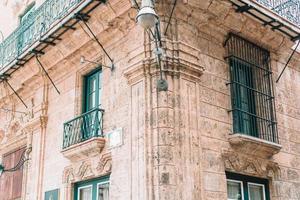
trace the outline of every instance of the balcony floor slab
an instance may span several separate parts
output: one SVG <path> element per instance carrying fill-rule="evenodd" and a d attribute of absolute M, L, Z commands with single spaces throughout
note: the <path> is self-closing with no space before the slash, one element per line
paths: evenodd
<path fill-rule="evenodd" d="M 270 158 L 274 155 L 278 153 L 282 147 L 280 144 L 275 143 L 271 142 L 258 138 L 257 138 L 243 134 L 240 134 L 236 133 L 238 134 L 233 134 L 229 136 L 229 142 L 234 150 L 238 152 L 243 152 L 241 153 L 257 156 L 261 158 Z"/>

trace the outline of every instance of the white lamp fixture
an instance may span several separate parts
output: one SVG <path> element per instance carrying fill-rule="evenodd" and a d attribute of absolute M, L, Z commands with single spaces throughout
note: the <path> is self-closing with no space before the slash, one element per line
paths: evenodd
<path fill-rule="evenodd" d="M 154 9 L 154 6 L 152 0 L 142 0 L 142 3 L 141 8 L 137 15 L 136 19 L 137 23 L 143 27 L 144 29 L 148 29 L 154 27 L 156 23 L 157 23 L 159 18 Z"/>

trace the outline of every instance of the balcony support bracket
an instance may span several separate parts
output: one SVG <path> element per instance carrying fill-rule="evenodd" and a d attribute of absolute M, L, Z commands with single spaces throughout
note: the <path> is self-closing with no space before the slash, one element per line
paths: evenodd
<path fill-rule="evenodd" d="M 0 80 L 1 80 L 7 83 L 7 84 L 14 93 L 26 108 L 28 108 L 28 107 L 20 96 L 17 92 L 11 85 L 8 81 L 7 79 L 9 76 L 10 75 L 6 75 L 4 74 L 0 76 Z"/>
<path fill-rule="evenodd" d="M 44 67 L 40 61 L 37 54 L 35 56 L 37 61 L 39 65 L 42 69 L 52 84 L 59 95 L 60 95 L 60 92 L 53 81 Z"/>
<path fill-rule="evenodd" d="M 99 40 L 94 33 L 90 27 L 87 23 L 87 15 L 82 13 L 76 13 L 75 16 L 76 19 L 80 21 L 82 21 L 85 26 L 89 31 L 90 32 L 97 43 L 106 55 L 108 57 L 112 64 L 112 66 L 114 66 L 113 61 L 113 60 L 105 49 L 103 45 L 101 44 Z"/>

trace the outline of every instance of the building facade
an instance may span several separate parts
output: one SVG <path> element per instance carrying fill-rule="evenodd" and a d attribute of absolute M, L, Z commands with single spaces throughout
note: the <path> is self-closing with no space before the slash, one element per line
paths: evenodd
<path fill-rule="evenodd" d="M 136 16 L 141 2 L 123 0 L 50 0 L 43 2 L 24 2 L 24 8 L 18 11 L 19 26 L 0 44 L 0 162 L 4 168 L 0 180 L 0 200 L 57 200 L 158 200 L 300 200 L 300 56 L 297 50 L 293 53 L 300 32 L 298 1 L 283 2 L 255 0 L 201 0 L 157 1 L 154 7 L 160 18 L 161 43 L 163 51 L 162 59 L 157 59 L 155 30 L 145 30 L 136 24 Z M 168 83 L 168 90 L 159 90 L 157 86 L 161 75 Z M 276 81 L 288 61 L 288 65 L 280 79 Z M 157 63 L 161 63 L 161 71 Z"/>

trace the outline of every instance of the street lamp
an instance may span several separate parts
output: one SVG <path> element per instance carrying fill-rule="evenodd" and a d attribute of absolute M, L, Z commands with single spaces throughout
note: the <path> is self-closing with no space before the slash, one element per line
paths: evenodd
<path fill-rule="evenodd" d="M 152 1 L 153 0 L 142 0 L 142 3 L 141 8 L 138 13 L 136 17 L 136 19 L 137 23 L 145 29 L 150 29 L 154 27 L 154 33 L 150 30 L 155 40 L 155 48 L 154 53 L 156 56 L 157 61 L 159 68 L 160 73 L 160 77 L 158 81 L 157 82 L 157 87 L 158 91 L 167 91 L 168 89 L 168 85 L 167 81 L 163 78 L 162 71 L 162 58 L 163 54 L 161 36 L 160 22 L 159 17 L 156 13 L 154 9 L 154 5 Z"/>
<path fill-rule="evenodd" d="M 144 29 L 148 29 L 154 27 L 158 22 L 159 18 L 154 9 L 154 6 L 152 0 L 142 0 L 142 3 L 141 8 L 137 15 L 136 19 L 137 23 L 143 27 Z"/>
<path fill-rule="evenodd" d="M 19 170 L 25 163 L 25 162 L 29 160 L 29 153 L 31 152 L 32 148 L 30 147 L 26 149 L 25 149 L 21 156 L 19 161 L 18 162 L 14 167 L 7 169 L 1 164 L 0 165 L 0 178 L 1 176 L 4 172 L 13 172 Z"/>
<path fill-rule="evenodd" d="M 4 166 L 0 164 L 0 178 L 1 176 L 4 171 Z"/>

